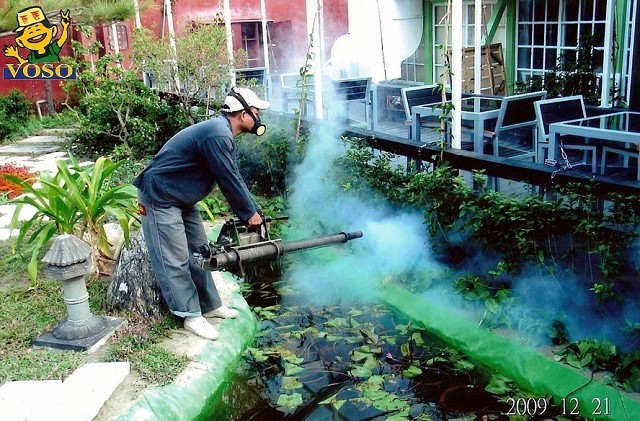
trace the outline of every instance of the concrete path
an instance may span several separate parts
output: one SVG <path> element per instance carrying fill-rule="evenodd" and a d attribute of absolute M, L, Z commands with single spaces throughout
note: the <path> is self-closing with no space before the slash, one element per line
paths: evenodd
<path fill-rule="evenodd" d="M 56 161 L 63 159 L 67 159 L 68 155 L 64 152 L 64 146 L 68 139 L 65 136 L 67 132 L 63 130 L 52 129 L 43 132 L 39 135 L 30 137 L 12 144 L 0 146 L 0 165 L 7 164 L 13 164 L 29 168 L 31 172 L 38 173 L 45 171 L 56 172 Z M 17 232 L 10 233 L 9 225 L 14 213 L 15 206 L 11 204 L 0 205 L 0 240 L 7 240 L 11 234 L 16 236 Z M 35 211 L 24 208 L 20 216 L 20 220 L 29 219 Z"/>
<path fill-rule="evenodd" d="M 84 420 L 89 421 L 94 419 L 96 415 L 115 390 L 130 372 L 129 362 L 113 362 L 111 363 L 96 363 L 86 364 L 80 367 L 63 382 L 59 380 L 27 381 L 18 381 L 8 382 L 0 387 L 0 408 L 2 408 L 2 419 L 7 421 L 20 420 Z"/>

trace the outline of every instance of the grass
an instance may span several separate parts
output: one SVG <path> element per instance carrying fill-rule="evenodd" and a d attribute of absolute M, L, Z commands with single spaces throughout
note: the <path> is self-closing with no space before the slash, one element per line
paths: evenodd
<path fill-rule="evenodd" d="M 65 111 L 52 115 L 45 115 L 41 120 L 37 116 L 33 116 L 13 127 L 12 132 L 5 138 L 0 143 L 11 143 L 24 138 L 34 135 L 43 130 L 48 129 L 75 126 L 78 122 L 77 117 L 71 111 Z"/>
<path fill-rule="evenodd" d="M 31 346 L 31 341 L 40 334 L 50 331 L 67 316 L 60 281 L 41 278 L 36 286 L 32 286 L 26 271 L 26 263 L 19 258 L 10 259 L 4 258 L 0 263 L 0 355 L 0 384 L 15 380 L 63 380 L 84 363 L 92 361 L 129 361 L 132 368 L 140 373 L 141 377 L 153 385 L 163 385 L 169 383 L 185 368 L 189 361 L 186 357 L 177 355 L 160 347 L 159 343 L 167 336 L 169 331 L 180 326 L 172 316 L 165 316 L 159 320 L 140 320 L 125 313 L 109 314 L 105 304 L 109 278 L 101 278 L 88 284 L 91 312 L 100 315 L 112 315 L 128 318 L 128 323 L 111 337 L 105 346 L 95 354 L 89 355 L 72 351 L 61 351 L 41 348 L 37 350 Z M 0 246 L 0 256 L 8 256 L 12 254 L 10 241 L 1 241 Z"/>
<path fill-rule="evenodd" d="M 167 336 L 169 331 L 180 326 L 172 316 L 165 316 L 159 320 L 142 320 L 125 313 L 114 314 L 106 310 L 106 300 L 109 277 L 102 278 L 87 284 L 92 314 L 117 316 L 128 319 L 128 323 L 113 335 L 99 351 L 91 355 L 76 352 L 32 348 L 31 341 L 39 335 L 50 331 L 68 315 L 63 299 L 61 282 L 40 277 L 37 283 L 32 284 L 27 274 L 27 262 L 15 253 L 14 240 L 0 241 L 0 349 L 0 385 L 12 380 L 63 380 L 77 368 L 87 362 L 100 361 L 130 361 L 132 369 L 138 371 L 143 379 L 152 384 L 162 385 L 171 382 L 186 366 L 189 361 L 186 357 L 177 355 L 160 347 L 159 343 Z M 75 116 L 68 111 L 52 116 L 46 116 L 42 119 L 30 118 L 9 137 L 2 141 L 7 143 L 35 134 L 47 128 L 69 127 L 77 122 Z M 131 174 L 140 170 L 136 166 L 120 176 L 124 179 L 130 178 Z M 0 195 L 0 205 L 7 202 L 5 195 Z M 49 250 L 47 245 L 42 250 Z"/>

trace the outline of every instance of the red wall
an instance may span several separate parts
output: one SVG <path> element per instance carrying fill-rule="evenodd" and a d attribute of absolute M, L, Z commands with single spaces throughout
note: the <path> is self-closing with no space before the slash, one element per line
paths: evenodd
<path fill-rule="evenodd" d="M 270 27 L 271 41 L 274 45 L 271 58 L 271 72 L 297 72 L 304 62 L 308 44 L 306 2 L 286 0 L 266 0 L 266 12 Z M 174 3 L 173 12 L 174 27 L 177 36 L 193 22 L 211 22 L 218 11 L 221 18 L 223 10 L 217 8 L 218 2 L 203 2 L 199 0 L 181 0 Z M 347 0 L 324 0 L 325 60 L 329 60 L 331 47 L 336 38 L 347 32 Z M 250 20 L 261 21 L 260 0 L 230 0 L 231 16 L 232 22 Z M 45 98 L 45 81 L 16 81 L 0 79 L 0 94 L 5 94 L 13 88 L 20 89 L 33 101 Z M 143 27 L 152 28 L 158 36 L 163 32 L 168 34 L 168 28 L 165 19 L 163 27 L 163 0 L 155 0 L 140 14 Z M 100 41 L 104 47 L 100 54 L 113 54 L 109 40 L 110 30 L 108 26 L 97 27 L 93 39 L 84 39 L 72 23 L 70 30 L 70 37 L 88 46 L 94 39 Z M 61 108 L 65 97 L 60 85 L 67 82 L 51 81 L 57 110 Z M 131 51 L 131 31 L 134 26 L 133 20 L 126 22 L 129 48 L 120 52 L 125 55 L 124 66 L 128 67 L 130 63 L 128 56 Z M 13 33 L 0 34 L 0 46 L 15 44 Z M 0 55 L 0 65 L 3 69 L 7 63 L 15 63 L 17 60 Z M 72 55 L 69 41 L 63 47 L 61 56 Z M 234 39 L 241 39 L 241 33 L 234 33 Z M 26 56 L 28 50 L 21 50 L 22 57 Z M 233 25 L 234 31 L 239 30 L 239 25 Z"/>
<path fill-rule="evenodd" d="M 308 43 L 306 2 L 299 0 L 293 2 L 289 0 L 265 0 L 267 19 L 270 23 L 275 62 L 271 63 L 272 71 L 283 72 L 297 71 L 304 63 Z M 223 10 L 218 8 L 216 2 L 204 3 L 199 0 L 182 0 L 175 3 L 173 8 L 174 28 L 177 36 L 193 22 L 211 22 L 217 13 L 223 18 Z M 330 50 L 336 38 L 347 33 L 347 0 L 324 0 L 325 61 L 330 58 Z M 252 20 L 257 21 L 261 20 L 260 0 L 230 0 L 231 18 L 232 22 Z M 143 12 L 142 25 L 148 28 L 154 28 L 157 35 L 163 33 L 163 13 L 162 0 L 156 0 L 154 5 Z M 241 39 L 240 32 L 234 32 L 234 40 Z M 165 20 L 164 33 L 169 33 Z M 240 29 L 233 25 L 235 31 Z"/>

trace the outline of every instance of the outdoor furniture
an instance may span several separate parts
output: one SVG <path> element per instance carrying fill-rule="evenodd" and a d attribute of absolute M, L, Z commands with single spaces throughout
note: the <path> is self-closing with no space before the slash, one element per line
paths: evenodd
<path fill-rule="evenodd" d="M 364 117 L 367 128 L 371 128 L 370 103 L 371 77 L 364 77 L 362 78 L 349 78 L 337 79 L 326 81 L 327 84 L 324 89 L 326 93 L 323 99 L 323 104 L 329 119 L 335 120 L 337 116 L 333 115 L 337 109 L 347 119 L 349 115 L 349 105 L 354 104 L 364 104 Z"/>
<path fill-rule="evenodd" d="M 549 127 L 549 159 L 556 160 L 560 153 L 559 146 L 559 136 L 566 135 L 570 135 L 579 136 L 585 138 L 606 140 L 624 145 L 631 143 L 640 143 L 640 112 L 625 111 L 565 122 L 552 123 Z M 640 181 L 640 164 L 639 162 L 636 179 Z"/>
<path fill-rule="evenodd" d="M 249 81 L 254 80 L 256 84 L 264 86 L 266 89 L 268 80 L 267 75 L 267 71 L 265 67 L 258 67 L 254 68 L 240 68 L 234 69 L 236 76 L 239 80 Z"/>
<path fill-rule="evenodd" d="M 529 93 L 507 96 L 502 98 L 501 104 L 494 131 L 488 134 L 493 146 L 493 156 L 501 156 L 500 150 L 501 142 L 506 157 L 534 157 L 535 132 L 537 123 L 536 114 L 534 108 L 534 102 L 546 98 L 546 91 L 538 91 Z M 510 136 L 506 133 L 524 128 L 530 128 L 532 135 L 532 142 L 530 146 L 528 140 L 517 136 Z"/>
<path fill-rule="evenodd" d="M 440 86 L 436 84 L 426 85 L 402 88 L 401 93 L 402 104 L 405 114 L 404 124 L 409 126 L 408 136 L 412 139 L 412 134 L 415 130 L 412 123 L 412 110 L 414 106 L 421 105 L 436 104 L 442 102 L 442 95 L 440 91 Z M 427 118 L 433 114 L 420 119 L 420 126 L 419 130 L 423 127 L 440 127 L 439 118 Z M 447 100 L 450 100 L 451 96 L 449 92 L 446 95 Z"/>
<path fill-rule="evenodd" d="M 374 131 L 384 131 L 397 126 L 407 120 L 402 98 L 401 89 L 408 87 L 422 86 L 417 82 L 412 82 L 399 79 L 395 79 L 372 84 L 372 96 L 371 129 Z"/>
<path fill-rule="evenodd" d="M 534 103 L 538 132 L 536 139 L 536 163 L 549 162 L 545 158 L 544 150 L 548 150 L 549 146 L 549 124 L 554 123 L 586 118 L 586 113 L 582 94 L 573 96 L 541 100 Z M 587 153 L 591 152 L 591 162 L 592 172 L 596 173 L 596 146 L 587 144 L 582 139 L 580 143 L 563 141 L 563 148 L 566 150 L 580 150 L 584 151 L 583 160 L 587 163 Z"/>
<path fill-rule="evenodd" d="M 485 132 L 484 126 L 486 121 L 498 118 L 501 108 L 502 98 L 498 97 L 478 96 L 471 96 L 461 99 L 461 120 L 469 120 L 473 122 L 473 150 L 477 153 L 483 153 Z M 426 116 L 439 116 L 442 112 L 442 102 L 414 106 L 411 108 L 412 128 L 411 133 L 411 139 L 417 142 L 421 142 L 421 121 Z"/>
<path fill-rule="evenodd" d="M 629 146 L 623 149 L 614 147 L 607 146 L 603 146 L 600 166 L 600 170 L 603 175 L 606 171 L 607 163 L 607 153 L 617 155 L 623 158 L 623 167 L 629 167 L 629 158 L 640 160 L 640 143 L 636 144 L 625 144 Z M 637 179 L 640 180 L 640 163 L 638 169 Z"/>
<path fill-rule="evenodd" d="M 300 73 L 282 73 L 280 76 L 281 89 L 282 107 L 285 113 L 289 113 L 289 103 L 293 102 L 299 106 L 300 102 L 303 85 L 303 81 Z M 314 96 L 314 74 L 308 74 L 305 79 L 304 84 L 307 95 L 301 111 L 303 115 L 307 115 L 307 111 L 308 104 L 313 102 Z"/>

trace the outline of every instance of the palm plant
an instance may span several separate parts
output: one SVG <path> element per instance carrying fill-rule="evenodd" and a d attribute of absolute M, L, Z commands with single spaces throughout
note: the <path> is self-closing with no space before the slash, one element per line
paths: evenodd
<path fill-rule="evenodd" d="M 10 175 L 4 175 L 11 182 L 21 185 L 26 194 L 10 201 L 17 205 L 11 223 L 12 228 L 17 228 L 19 218 L 25 206 L 29 205 L 36 212 L 20 226 L 16 246 L 20 255 L 30 254 L 28 272 L 32 282 L 36 282 L 38 271 L 38 258 L 42 249 L 55 234 L 73 234 L 82 239 L 87 238 L 92 247 L 94 263 L 100 263 L 108 254 L 110 245 L 105 232 L 104 225 L 110 219 L 116 219 L 123 231 L 126 243 L 128 243 L 130 230 L 137 220 L 136 195 L 135 187 L 129 184 L 125 185 L 110 186 L 109 180 L 113 173 L 125 161 L 115 162 L 108 158 L 101 157 L 92 164 L 82 167 L 72 156 L 70 162 L 58 160 L 56 173 L 43 172 L 33 187 L 26 181 Z"/>

